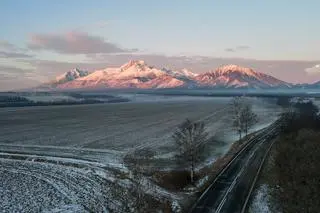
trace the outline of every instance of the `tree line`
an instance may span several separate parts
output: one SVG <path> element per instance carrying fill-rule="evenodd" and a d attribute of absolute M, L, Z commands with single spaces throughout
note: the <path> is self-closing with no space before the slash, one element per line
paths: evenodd
<path fill-rule="evenodd" d="M 320 172 L 319 168 L 320 156 L 320 117 L 318 107 L 311 101 L 300 99 L 296 103 L 292 103 L 288 109 L 282 115 L 284 121 L 282 126 L 282 130 L 275 145 L 274 150 L 272 167 L 268 172 L 273 176 L 267 180 L 272 189 L 271 194 L 275 201 L 276 200 L 280 210 L 287 213 L 303 212 L 318 213 L 320 208 Z"/>

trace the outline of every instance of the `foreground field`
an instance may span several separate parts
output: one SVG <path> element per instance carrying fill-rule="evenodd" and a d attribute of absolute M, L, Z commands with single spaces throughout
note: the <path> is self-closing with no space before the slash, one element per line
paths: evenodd
<path fill-rule="evenodd" d="M 126 103 L 71 106 L 41 107 L 9 108 L 0 109 L 0 142 L 12 145 L 15 144 L 21 145 L 67 147 L 78 148 L 86 148 L 104 150 L 128 151 L 135 148 L 148 146 L 154 148 L 170 147 L 173 143 L 170 139 L 175 127 L 185 119 L 204 120 L 207 124 L 208 130 L 211 135 L 217 134 L 219 137 L 226 135 L 227 142 L 233 141 L 235 134 L 231 129 L 230 118 L 228 113 L 230 98 L 189 98 L 189 100 L 173 101 L 159 101 Z M 279 109 L 260 101 L 255 101 L 255 110 L 261 118 L 258 126 L 273 121 L 277 112 Z"/>
<path fill-rule="evenodd" d="M 0 206 L 1 212 L 54 212 L 54 210 L 58 212 L 65 212 L 64 208 L 68 209 L 72 212 L 88 212 L 88 209 L 94 209 L 102 212 L 105 208 L 106 198 L 109 194 L 107 190 L 111 183 L 104 181 L 100 178 L 89 172 L 84 170 L 49 164 L 17 161 L 11 160 L 0 161 L 0 172 L 1 176 L 0 191 L 2 201 Z"/>
<path fill-rule="evenodd" d="M 166 142 L 163 138 L 168 134 L 172 134 L 172 128 L 188 117 L 192 119 L 199 119 L 204 118 L 213 114 L 217 114 L 217 118 L 221 117 L 218 113 L 224 111 L 227 100 L 213 101 L 205 101 L 201 100 L 196 102 L 168 102 L 138 103 L 79 106 L 47 107 L 43 107 L 8 109 L 1 109 L 0 114 L 1 120 L 4 124 L 0 131 L 0 141 L 12 144 L 65 146 L 72 147 L 125 150 L 138 146 L 142 146 L 156 144 L 157 146 Z"/>
<path fill-rule="evenodd" d="M 0 150 L 1 175 L 0 196 L 6 200 L 0 207 L 0 211 L 13 211 L 24 212 L 20 209 L 39 210 L 53 212 L 66 211 L 70 208 L 72 212 L 85 212 L 93 205 L 97 207 L 96 211 L 103 211 L 111 205 L 117 205 L 110 202 L 115 198 L 111 193 L 113 187 L 125 187 L 129 180 L 127 175 L 128 171 L 122 160 L 127 153 L 137 148 L 148 147 L 156 151 L 155 165 L 167 169 L 174 165 L 172 157 L 175 149 L 171 137 L 175 127 L 185 119 L 202 120 L 206 123 L 208 132 L 214 137 L 208 149 L 208 162 L 212 162 L 216 156 L 223 155 L 237 138 L 231 126 L 229 108 L 230 98 L 191 98 L 161 99 L 148 96 L 141 99 L 137 98 L 131 103 L 67 106 L 44 107 L 0 108 Z M 254 127 L 258 129 L 267 125 L 275 120 L 280 110 L 276 105 L 257 99 L 251 99 L 255 111 L 259 116 L 259 123 Z M 179 200 L 182 196 L 154 186 L 155 192 L 149 192 L 160 199 Z M 114 180 L 124 181 L 121 186 L 115 185 Z"/>

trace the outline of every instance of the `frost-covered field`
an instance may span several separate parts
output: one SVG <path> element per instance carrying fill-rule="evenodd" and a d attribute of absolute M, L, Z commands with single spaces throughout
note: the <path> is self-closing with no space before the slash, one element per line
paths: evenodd
<path fill-rule="evenodd" d="M 89 162 L 50 157 L 15 154 L 10 156 L 5 156 L 1 152 L 0 169 L 1 180 L 0 183 L 0 195 L 1 199 L 0 208 L 0 212 L 107 212 L 107 209 L 119 210 L 121 204 L 115 199 L 115 193 L 125 189 L 120 185 L 127 184 L 128 180 L 120 178 L 121 172 L 107 169 L 100 164 Z M 118 183 L 113 182 L 118 179 Z"/>
<path fill-rule="evenodd" d="M 61 157 L 53 157 L 25 154 L 16 154 L 1 152 L 0 155 L 0 195 L 1 199 L 0 208 L 0 212 L 102 212 L 109 212 L 110 209 L 113 212 L 122 212 L 121 208 L 133 200 L 132 194 L 125 193 L 131 181 L 125 168 L 120 169 L 116 169 L 97 162 Z M 145 177 L 145 192 L 160 200 L 166 199 L 175 201 L 181 199 L 182 197 L 156 186 L 151 189 L 147 187 L 152 183 Z"/>
<path fill-rule="evenodd" d="M 94 205 L 96 205 L 95 209 L 99 210 L 103 210 L 105 206 L 109 183 L 84 170 L 62 166 L 43 163 L 28 162 L 13 160 L 1 160 L 0 172 L 1 176 L 0 189 L 1 202 L 0 207 L 1 212 L 53 212 L 60 208 L 62 209 L 68 207 L 71 212 L 86 212 Z"/>
<path fill-rule="evenodd" d="M 235 134 L 231 129 L 230 118 L 228 111 L 230 98 L 189 98 L 183 97 L 182 101 L 162 101 L 140 102 L 109 104 L 86 105 L 72 106 L 36 107 L 12 108 L 4 108 L 0 109 L 0 143 L 39 146 L 50 146 L 97 149 L 101 150 L 108 149 L 120 151 L 127 151 L 134 148 L 148 146 L 156 148 L 171 146 L 172 142 L 170 139 L 175 127 L 185 119 L 203 120 L 207 123 L 208 131 L 212 134 L 225 135 L 226 140 L 230 142 L 234 140 Z M 256 100 L 254 109 L 261 117 L 259 125 L 272 122 L 279 109 L 269 104 Z"/>
<path fill-rule="evenodd" d="M 172 97 L 135 96 L 134 102 L 124 103 L 71 106 L 7 108 L 0 109 L 0 180 L 0 196 L 3 201 L 0 205 L 0 211 L 8 212 L 28 212 L 28 208 L 34 211 L 65 212 L 85 212 L 93 205 L 98 208 L 97 212 L 103 211 L 106 206 L 117 205 L 112 203 L 113 199 L 109 192 L 114 180 L 122 173 L 123 182 L 127 181 L 125 177 L 127 170 L 123 164 L 122 159 L 127 153 L 136 148 L 150 147 L 158 152 L 156 157 L 163 165 L 169 167 L 165 160 L 173 155 L 174 148 L 171 136 L 175 127 L 185 119 L 202 120 L 207 124 L 207 129 L 211 136 L 215 136 L 221 143 L 211 143 L 211 157 L 223 154 L 238 137 L 231 128 L 229 109 L 230 98 Z M 255 128 L 261 128 L 274 121 L 281 109 L 276 106 L 258 99 L 250 99 L 254 105 L 254 110 L 258 113 L 260 120 Z M 158 187 L 157 196 L 163 196 L 175 196 Z"/>

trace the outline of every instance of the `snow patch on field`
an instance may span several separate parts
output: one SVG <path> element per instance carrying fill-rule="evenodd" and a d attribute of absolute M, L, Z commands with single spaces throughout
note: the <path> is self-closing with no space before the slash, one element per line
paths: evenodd
<path fill-rule="evenodd" d="M 177 153 L 175 152 L 169 152 L 164 154 L 158 155 L 157 155 L 153 158 L 156 159 L 174 159 Z"/>
<path fill-rule="evenodd" d="M 0 174 L 1 178 L 0 187 L 0 195 L 1 199 L 0 212 L 87 212 L 81 209 L 92 210 L 96 212 L 106 212 L 107 207 L 111 207 L 114 205 L 113 201 L 113 197 L 110 193 L 110 189 L 116 187 L 109 179 L 115 179 L 115 174 L 111 171 L 105 170 L 105 178 L 101 177 L 104 173 L 98 168 L 94 169 L 98 172 L 90 172 L 85 168 L 80 168 L 44 162 L 37 162 L 22 160 L 0 159 Z M 92 166 L 85 164 L 82 166 L 87 166 L 93 170 Z"/>
<path fill-rule="evenodd" d="M 201 188 L 206 182 L 207 184 L 208 179 L 209 181 L 209 176 L 208 175 L 199 180 L 196 184 L 197 188 Z"/>
<path fill-rule="evenodd" d="M 89 212 L 85 210 L 82 206 L 78 205 L 65 205 L 58 208 L 55 208 L 50 210 L 46 210 L 42 212 L 44 213 L 84 213 Z"/>
<path fill-rule="evenodd" d="M 258 188 L 258 189 L 255 195 L 249 210 L 250 213 L 271 213 L 271 211 L 269 207 L 269 202 L 270 198 L 268 185 L 264 184 Z"/>
<path fill-rule="evenodd" d="M 171 208 L 174 213 L 180 213 L 182 211 L 181 207 L 177 201 L 175 200 L 174 200 L 171 205 Z"/>
<path fill-rule="evenodd" d="M 318 99 L 313 101 L 315 105 L 319 107 L 320 109 L 320 100 Z"/>

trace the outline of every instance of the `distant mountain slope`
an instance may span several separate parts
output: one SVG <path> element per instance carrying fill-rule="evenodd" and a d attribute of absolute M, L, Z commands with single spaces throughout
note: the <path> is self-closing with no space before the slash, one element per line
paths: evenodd
<path fill-rule="evenodd" d="M 226 65 L 218 68 L 214 71 L 201 74 L 196 77 L 196 80 L 199 86 L 206 87 L 213 87 L 236 88 L 245 87 L 254 88 L 259 88 L 282 87 L 288 87 L 291 85 L 283 81 L 277 79 L 273 77 L 262 73 L 256 72 L 254 70 L 236 65 Z"/>
<path fill-rule="evenodd" d="M 74 80 L 78 78 L 83 77 L 89 75 L 89 72 L 88 71 L 84 71 L 77 68 L 76 68 L 74 69 L 73 69 L 57 77 L 56 76 L 55 82 L 57 83 L 61 83 L 59 84 Z"/>
<path fill-rule="evenodd" d="M 117 68 L 107 68 L 90 73 L 76 69 L 68 72 L 56 78 L 56 80 L 48 83 L 50 85 L 55 88 L 67 89 L 82 88 L 142 88 L 146 89 L 150 88 L 171 88 L 184 87 L 188 88 L 205 87 L 213 88 L 217 87 L 221 88 L 243 88 L 241 87 L 258 88 L 289 87 L 292 85 L 268 75 L 262 73 L 256 72 L 251 69 L 235 65 L 227 65 L 219 67 L 214 71 L 198 74 L 192 72 L 186 69 L 180 70 L 158 69 L 148 65 L 143 61 L 136 61 L 132 60 L 127 63 Z"/>
<path fill-rule="evenodd" d="M 84 77 L 88 75 L 89 75 L 89 73 L 88 71 L 84 71 L 77 68 L 75 68 L 62 74 L 56 77 L 55 80 L 53 80 L 40 86 L 42 88 L 55 88 L 60 86 L 58 85 L 61 85 L 67 82 L 69 82 L 79 78 Z"/>
<path fill-rule="evenodd" d="M 149 66 L 143 61 L 134 61 L 132 60 L 118 68 L 107 68 L 102 70 L 98 70 L 84 77 L 78 78 L 72 81 L 61 84 L 56 87 L 61 88 L 99 88 L 103 87 L 112 88 L 171 88 L 183 86 L 185 83 L 184 81 L 177 78 L 166 70 L 162 70 Z"/>
<path fill-rule="evenodd" d="M 309 84 L 300 84 L 296 85 L 296 88 L 311 89 L 320 89 L 320 81 L 317 81 L 317 82 Z"/>
<path fill-rule="evenodd" d="M 316 82 L 310 85 L 314 86 L 319 87 L 320 87 L 320 81 L 319 81 L 317 82 Z"/>

